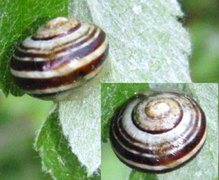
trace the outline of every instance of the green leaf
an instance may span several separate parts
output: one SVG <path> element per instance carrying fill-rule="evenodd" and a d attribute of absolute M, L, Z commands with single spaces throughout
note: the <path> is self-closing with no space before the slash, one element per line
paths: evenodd
<path fill-rule="evenodd" d="M 113 84 L 108 83 L 104 83 L 101 87 L 101 129 L 102 141 L 106 142 L 108 138 L 109 132 L 109 125 L 112 118 L 117 109 L 129 98 L 133 96 L 135 93 L 143 91 L 147 91 L 149 88 L 148 84 L 144 84 L 124 83 Z"/>
<path fill-rule="evenodd" d="M 100 26 L 108 35 L 110 44 L 109 57 L 111 64 L 111 70 L 107 78 L 108 82 L 189 82 L 191 81 L 189 73 L 188 58 L 191 51 L 191 46 L 188 32 L 183 28 L 181 24 L 177 19 L 183 16 L 183 14 L 177 1 L 165 1 L 160 0 L 150 1 L 141 1 L 135 0 L 131 1 L 127 0 L 119 1 L 114 0 L 110 1 L 84 0 L 70 0 L 69 15 L 87 21 L 91 21 Z"/>
<path fill-rule="evenodd" d="M 51 0 L 47 1 L 43 0 L 15 0 L 11 1 L 5 0 L 0 2 L 0 35 L 1 33 L 0 40 L 0 87 L 3 91 L 6 96 L 10 93 L 14 95 L 19 96 L 24 93 L 14 84 L 9 68 L 9 63 L 13 53 L 15 46 L 23 40 L 26 36 L 30 35 L 42 24 L 47 20 L 57 16 L 68 16 L 68 0 Z"/>
<path fill-rule="evenodd" d="M 78 160 L 76 156 L 72 153 L 71 149 L 68 145 L 68 143 L 63 134 L 62 131 L 58 118 L 58 110 L 56 109 L 47 119 L 39 133 L 39 134 L 36 141 L 35 147 L 38 152 L 39 150 L 39 153 L 43 161 L 43 170 L 50 174 L 56 179 L 68 180 L 79 179 L 83 180 L 84 179 L 99 179 L 100 175 L 96 174 L 92 177 L 88 178 L 87 175 L 86 168 L 81 166 L 81 164 Z"/>
<path fill-rule="evenodd" d="M 100 82 L 115 82 L 119 83 L 128 82 L 191 82 L 189 72 L 188 59 L 191 49 L 189 34 L 177 19 L 184 16 L 177 1 L 167 1 L 159 0 L 149 1 L 127 0 L 121 1 L 113 0 L 109 1 L 85 0 L 69 0 L 69 16 L 83 20 L 83 21 L 92 22 L 99 26 L 105 31 L 108 36 L 109 42 L 109 53 L 106 64 L 101 73 L 85 85 L 74 90 L 70 101 L 66 101 L 60 102 L 59 117 L 65 137 L 67 137 L 73 152 L 87 169 L 91 172 L 100 165 L 100 134 L 101 129 L 100 125 L 101 113 L 100 107 L 101 103 L 100 92 Z M 87 143 L 77 143 L 82 141 Z M 85 132 L 82 135 L 81 131 Z"/>
<path fill-rule="evenodd" d="M 154 174 L 150 174 L 138 172 L 134 170 L 133 169 L 129 177 L 129 180 L 158 180 L 157 176 Z"/>
<path fill-rule="evenodd" d="M 101 161 L 101 179 L 106 180 L 125 180 L 125 179 L 127 180 L 131 171 L 131 169 L 129 168 L 124 164 L 120 161 L 118 159 L 114 154 L 114 153 L 109 142 L 105 143 L 102 143 L 101 146 L 101 154 L 102 152 Z"/>

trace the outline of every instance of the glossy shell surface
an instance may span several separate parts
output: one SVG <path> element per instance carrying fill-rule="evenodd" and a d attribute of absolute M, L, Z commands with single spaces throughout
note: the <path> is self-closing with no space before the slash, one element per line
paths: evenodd
<path fill-rule="evenodd" d="M 96 75 L 100 71 L 108 53 L 108 41 L 105 33 L 98 27 L 94 25 L 80 22 L 74 19 L 68 19 L 63 17 L 59 17 L 49 21 L 38 29 L 35 35 L 26 38 L 16 49 L 11 61 L 11 72 L 18 86 L 29 94 L 36 97 L 48 99 L 52 99 L 57 95 L 70 90 L 82 84 Z"/>
<path fill-rule="evenodd" d="M 164 173 L 176 169 L 190 160 L 201 150 L 206 138 L 206 121 L 204 113 L 200 107 L 192 98 L 179 93 L 165 92 L 156 92 L 152 93 L 139 94 L 129 100 L 118 112 L 111 123 L 110 132 L 110 138 L 113 149 L 118 158 L 127 165 L 135 169 L 146 172 L 157 173 Z"/>

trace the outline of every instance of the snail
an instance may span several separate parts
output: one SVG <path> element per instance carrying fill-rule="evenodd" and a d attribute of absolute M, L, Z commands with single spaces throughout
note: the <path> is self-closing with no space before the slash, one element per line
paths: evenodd
<path fill-rule="evenodd" d="M 10 63 L 10 70 L 16 84 L 28 94 L 35 97 L 51 100 L 56 99 L 59 95 L 64 94 L 72 89 L 81 85 L 95 76 L 102 68 L 108 53 L 108 40 L 104 31 L 95 25 L 83 23 L 75 19 L 70 19 L 63 17 L 59 17 L 49 21 L 43 26 L 39 27 L 35 35 L 26 38 L 16 49 Z"/>
<path fill-rule="evenodd" d="M 136 95 L 130 99 L 118 111 L 111 122 L 110 131 L 110 139 L 113 150 L 118 158 L 129 167 L 140 171 L 152 173 L 163 173 L 171 171 L 180 167 L 195 157 L 203 146 L 206 138 L 206 120 L 204 112 L 200 107 L 191 97 L 175 92 L 152 92 L 148 93 L 144 93 Z"/>

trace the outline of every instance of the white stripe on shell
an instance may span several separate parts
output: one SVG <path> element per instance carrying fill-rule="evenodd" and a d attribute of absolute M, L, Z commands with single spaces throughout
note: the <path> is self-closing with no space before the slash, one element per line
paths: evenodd
<path fill-rule="evenodd" d="M 22 43 L 24 47 L 33 48 L 38 48 L 47 50 L 51 50 L 52 49 L 60 44 L 66 43 L 66 42 L 75 40 L 76 39 L 82 35 L 89 29 L 90 25 L 85 23 L 81 25 L 81 27 L 72 33 L 68 34 L 65 36 L 56 38 L 49 40 L 37 40 L 39 41 L 34 40 L 30 37 L 27 37 Z M 66 41 L 67 40 L 69 41 Z"/>
<path fill-rule="evenodd" d="M 132 149 L 124 145 L 123 142 L 121 142 L 119 138 L 117 136 L 113 128 L 112 133 L 113 131 L 113 135 L 116 140 L 120 145 L 121 146 L 129 152 L 131 152 L 131 153 L 136 155 L 140 155 L 144 157 L 148 157 L 153 158 L 159 157 L 159 155 L 151 154 L 146 153 L 138 152 L 138 150 Z M 151 147 L 147 147 L 145 146 L 141 148 L 146 149 L 152 150 L 148 148 L 150 148 Z M 134 142 L 130 142 L 131 144 Z"/>
<path fill-rule="evenodd" d="M 187 123 L 190 123 L 188 122 L 184 122 L 182 119 L 181 121 L 174 129 L 165 133 L 165 138 L 164 140 L 163 134 L 151 134 L 143 131 L 137 128 L 133 123 L 131 117 L 132 119 L 132 109 L 135 105 L 130 103 L 125 110 L 122 122 L 124 129 L 126 129 L 128 134 L 129 134 L 133 137 L 137 138 L 138 141 L 145 143 L 155 144 L 159 144 L 163 142 L 167 139 L 171 139 L 181 134 L 178 133 L 180 132 L 184 132 L 185 129 L 188 128 Z M 157 96 L 158 98 L 161 97 L 165 96 L 167 94 L 163 95 L 164 94 Z M 189 115 L 187 115 L 186 117 L 187 119 Z M 172 96 L 172 97 L 177 98 L 177 97 Z M 183 116 L 185 117 L 185 115 Z M 149 99 L 150 101 L 150 98 Z"/>
<path fill-rule="evenodd" d="M 61 43 L 56 46 L 51 49 L 47 50 L 49 49 L 23 49 L 19 46 L 16 48 L 21 52 L 25 53 L 28 52 L 28 53 L 43 54 L 47 55 L 51 54 L 51 51 L 55 51 L 54 52 L 64 48 L 68 48 L 68 47 L 73 45 L 81 41 L 82 41 L 90 36 L 94 31 L 96 28 L 97 30 L 100 29 L 94 26 L 90 26 L 89 29 L 90 27 L 89 31 L 78 39 L 77 40 L 75 39 L 71 41 L 70 40 L 72 39 L 66 38 L 66 43 L 65 41 L 62 45 Z M 42 41 L 42 43 L 47 43 L 44 41 Z M 29 58 L 32 59 L 34 58 Z M 28 46 L 27 48 L 29 48 Z M 18 58 L 20 58 L 19 56 Z M 21 59 L 22 61 L 22 58 Z"/>
<path fill-rule="evenodd" d="M 163 105 L 166 106 L 161 108 L 162 111 L 165 107 L 168 108 L 169 108 L 166 112 L 168 113 L 167 114 L 159 119 L 160 120 L 156 120 L 156 117 L 151 117 L 146 113 L 138 113 L 140 112 L 144 112 L 145 110 L 146 105 L 152 101 L 154 99 L 157 103 L 156 98 L 152 98 L 151 97 L 151 101 L 145 100 L 139 104 L 137 109 L 136 114 L 138 114 L 138 116 L 137 120 L 140 125 L 140 127 L 145 127 L 153 131 L 162 127 L 165 127 L 164 130 L 166 129 L 170 129 L 175 126 L 175 125 L 180 117 L 180 107 L 178 107 L 178 105 L 175 101 L 171 99 L 165 100 L 165 102 L 159 104 Z M 161 111 L 160 110 L 156 110 L 159 111 Z M 169 110 L 169 112 L 167 112 L 167 111 Z M 171 121 L 169 120 L 172 119 Z"/>
<path fill-rule="evenodd" d="M 102 30 L 98 29 L 94 36 L 86 42 L 79 46 L 71 49 L 66 50 L 68 51 L 61 52 L 57 54 L 56 54 L 55 58 L 57 58 L 68 55 L 69 54 L 77 51 L 87 46 L 93 42 L 99 35 L 101 31 Z M 34 61 L 39 62 L 48 61 L 51 59 L 47 58 L 40 58 L 24 57 L 26 58 L 15 56 L 14 54 L 14 58 L 17 60 L 24 61 Z M 45 41 L 44 43 L 46 43 Z"/>
<path fill-rule="evenodd" d="M 103 43 L 94 51 L 88 55 L 79 60 L 77 59 L 73 59 L 68 61 L 70 62 L 60 68 L 53 70 L 47 71 L 41 72 L 43 71 L 29 71 L 31 72 L 25 71 L 19 71 L 12 69 L 11 68 L 11 72 L 15 77 L 26 78 L 35 79 L 40 78 L 40 79 L 56 77 L 60 77 L 69 73 L 75 70 L 88 64 L 98 57 L 103 54 L 107 47 L 108 42 L 107 37 L 106 37 Z"/>

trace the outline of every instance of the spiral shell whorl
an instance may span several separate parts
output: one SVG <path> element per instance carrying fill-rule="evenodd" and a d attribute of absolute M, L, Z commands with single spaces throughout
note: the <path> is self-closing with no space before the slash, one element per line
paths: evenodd
<path fill-rule="evenodd" d="M 175 169 L 191 159 L 197 154 L 205 142 L 206 134 L 206 125 L 204 113 L 194 100 L 186 96 L 176 93 L 154 93 L 150 95 L 138 95 L 131 99 L 127 104 L 123 106 L 115 117 L 111 124 L 110 137 L 114 152 L 115 152 L 119 159 L 129 166 L 142 171 L 162 173 Z"/>
<path fill-rule="evenodd" d="M 74 19 L 68 19 L 63 17 L 59 17 L 49 21 L 38 29 L 35 35 L 26 38 L 16 50 L 11 61 L 11 72 L 18 86 L 24 90 L 29 94 L 36 97 L 52 99 L 57 94 L 68 91 L 82 84 L 96 75 L 100 71 L 108 53 L 108 41 L 105 33 L 97 26 L 85 23 L 82 23 Z"/>

